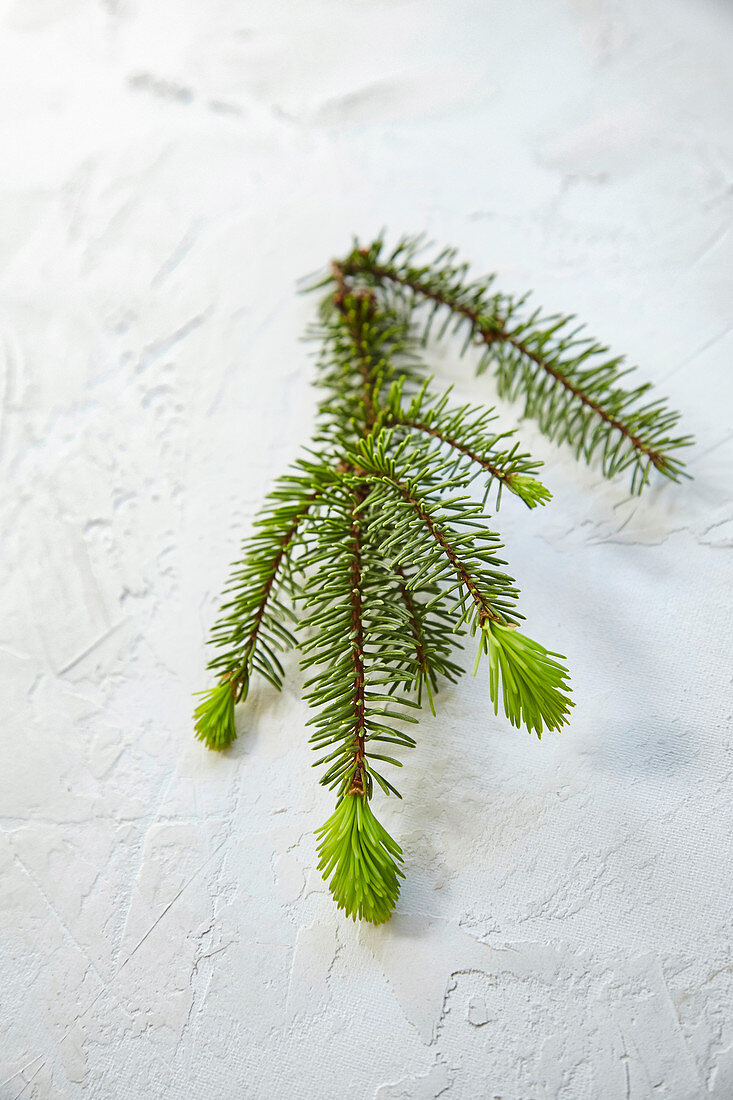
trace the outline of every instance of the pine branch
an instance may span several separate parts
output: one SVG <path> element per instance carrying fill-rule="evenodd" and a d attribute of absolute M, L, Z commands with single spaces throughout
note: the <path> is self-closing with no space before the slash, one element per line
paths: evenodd
<path fill-rule="evenodd" d="M 348 592 L 350 627 L 350 693 L 333 698 L 332 674 L 337 671 L 332 660 L 326 668 L 330 698 L 315 722 L 316 732 L 311 739 L 319 750 L 336 744 L 336 749 L 317 762 L 330 765 L 321 783 L 340 789 L 335 813 L 315 834 L 320 837 L 319 867 L 326 881 L 332 875 L 330 889 L 339 907 L 355 920 L 364 918 L 376 924 L 388 919 L 399 892 L 401 851 L 373 814 L 369 805 L 374 778 L 387 793 L 397 791 L 373 766 L 373 760 L 382 760 L 399 765 L 399 761 L 370 749 L 373 742 L 415 745 L 403 732 L 380 724 L 379 720 L 405 719 L 405 715 L 383 707 L 386 697 L 375 692 L 367 678 L 367 624 L 364 603 L 368 593 L 360 519 L 357 514 L 362 495 L 356 491 L 348 508 Z M 323 611 L 332 622 L 339 586 L 343 581 L 335 564 L 325 584 L 326 596 L 316 600 L 319 635 L 313 647 L 316 662 L 323 659 Z M 313 705 L 324 705 L 322 674 L 305 686 L 312 688 L 309 701 Z M 304 667 L 310 666 L 314 658 L 305 658 Z M 334 706 L 340 703 L 341 714 L 334 714 Z M 371 629 L 376 632 L 377 623 L 372 616 Z M 308 625 L 314 626 L 313 614 Z"/>
<path fill-rule="evenodd" d="M 354 918 L 380 923 L 388 918 L 398 898 L 403 854 L 370 809 L 375 789 L 399 796 L 383 765 L 403 766 L 395 751 L 416 745 L 404 727 L 415 723 L 424 690 L 433 713 L 439 684 L 462 674 L 453 650 L 467 630 L 479 640 L 475 669 L 487 657 L 490 702 L 514 724 L 537 734 L 564 726 L 572 707 L 564 658 L 519 632 L 518 590 L 501 557 L 502 543 L 485 508 L 491 486 L 511 491 L 532 508 L 551 499 L 536 475 L 542 464 L 523 451 L 511 432 L 494 430 L 495 410 L 466 404 L 452 409 L 447 394 L 432 393 L 417 354 L 418 310 L 431 311 L 420 335 L 424 344 L 435 316 L 442 315 L 441 337 L 450 326 L 464 335 L 463 351 L 473 341 L 485 345 L 478 372 L 493 367 L 502 395 L 520 398 L 550 438 L 571 443 L 585 459 L 600 452 L 604 474 L 631 469 L 633 490 L 641 490 L 653 468 L 675 480 L 683 471 L 676 452 L 690 440 L 672 435 L 678 418 L 657 401 L 646 403 L 647 386 L 623 390 L 621 361 L 570 328 L 570 319 L 524 315 L 524 302 L 495 292 L 492 278 L 473 281 L 450 249 L 428 264 L 418 262 L 418 242 L 406 240 L 389 256 L 380 240 L 334 264 L 318 285 L 330 287 L 315 335 L 322 341 L 317 383 L 324 393 L 312 452 L 275 485 L 233 570 L 211 641 L 218 651 L 209 664 L 218 682 L 202 695 L 194 713 L 197 736 L 213 749 L 224 749 L 236 738 L 235 703 L 246 698 L 252 676 L 258 674 L 279 690 L 284 676 L 278 653 L 299 643 L 306 672 L 305 697 L 312 710 L 310 741 L 323 771 L 321 783 L 336 793 L 336 810 L 318 831 L 319 866 L 338 906 Z M 484 484 L 483 504 L 469 495 L 478 480 Z"/>
<path fill-rule="evenodd" d="M 296 621 L 291 604 L 295 591 L 289 560 L 302 541 L 302 528 L 317 503 L 323 485 L 334 476 L 332 471 L 318 464 L 301 461 L 290 474 L 280 479 L 254 523 L 255 533 L 244 543 L 242 557 L 234 566 L 225 591 L 232 597 L 223 603 L 219 617 L 211 632 L 209 644 L 222 651 L 210 660 L 208 668 L 216 672 L 221 680 L 220 686 L 205 693 L 194 714 L 196 735 L 211 747 L 219 750 L 227 747 L 236 737 L 233 713 L 234 702 L 246 700 L 253 672 L 258 673 L 279 691 L 282 685 L 283 669 L 277 655 L 297 642 L 288 625 Z"/>
<path fill-rule="evenodd" d="M 349 586 L 350 587 L 352 654 L 351 658 L 354 670 L 353 690 L 354 724 L 353 751 L 353 769 L 347 794 L 361 796 L 365 795 L 365 739 L 366 733 L 365 720 L 366 702 L 364 656 L 364 637 L 362 603 L 362 568 L 360 527 L 356 515 L 356 508 L 360 497 L 356 495 L 350 513 L 350 546 L 351 554 Z"/>
<path fill-rule="evenodd" d="M 330 887 L 339 906 L 355 917 L 362 916 L 377 923 L 387 918 L 398 893 L 396 857 L 399 851 L 368 808 L 375 781 L 385 794 L 400 794 L 376 766 L 387 763 L 400 767 L 392 746 L 413 747 L 416 743 L 401 726 L 417 721 L 410 711 L 416 706 L 408 697 L 413 640 L 403 632 L 403 620 L 383 597 L 389 576 L 372 541 L 364 530 L 361 512 L 366 494 L 347 479 L 328 492 L 328 510 L 315 529 L 315 543 L 306 557 L 311 575 L 303 627 L 309 636 L 302 644 L 304 669 L 315 671 L 305 685 L 306 701 L 318 711 L 309 723 L 314 729 L 310 743 L 321 755 L 314 766 L 327 766 L 320 783 L 338 792 L 337 810 L 321 830 L 320 865 L 326 879 L 335 870 Z"/>
<path fill-rule="evenodd" d="M 464 349 L 472 342 L 482 342 L 488 347 L 478 366 L 478 374 L 494 366 L 500 395 L 511 399 L 524 398 L 524 415 L 534 417 L 550 440 L 569 443 L 587 462 L 600 452 L 602 473 L 608 477 L 630 468 L 632 492 L 641 492 L 653 469 L 676 482 L 683 474 L 683 465 L 676 452 L 692 443 L 691 437 L 674 434 L 680 415 L 668 409 L 663 400 L 646 400 L 652 386 L 646 383 L 627 390 L 620 383 L 633 370 L 623 367 L 623 357 L 607 358 L 608 348 L 582 335 L 572 316 L 542 316 L 540 309 L 525 317 L 526 297 L 518 299 L 492 292 L 494 276 L 473 282 L 467 281 L 467 264 L 456 264 L 454 250 L 445 251 L 431 264 L 416 263 L 422 241 L 406 239 L 385 259 L 381 240 L 366 249 L 356 248 L 340 266 L 341 278 L 359 276 L 375 287 L 391 284 L 434 306 L 424 336 L 436 312 L 443 308 L 467 329 Z"/>
<path fill-rule="evenodd" d="M 355 294 L 339 293 L 334 300 L 343 318 L 354 349 L 354 361 L 361 381 L 364 416 L 364 426 L 367 433 L 372 427 L 377 417 L 374 390 L 379 380 L 379 368 L 385 361 L 381 346 L 377 345 L 380 353 L 377 362 L 373 350 L 374 342 L 370 326 L 375 314 L 374 296 L 369 292 L 365 291 Z"/>

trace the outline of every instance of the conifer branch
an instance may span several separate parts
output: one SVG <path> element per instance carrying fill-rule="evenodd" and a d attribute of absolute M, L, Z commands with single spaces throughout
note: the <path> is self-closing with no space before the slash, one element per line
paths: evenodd
<path fill-rule="evenodd" d="M 350 569 L 351 632 L 352 663 L 354 668 L 353 691 L 354 720 L 353 757 L 353 769 L 347 794 L 363 796 L 366 792 L 364 768 L 365 756 L 365 709 L 364 636 L 363 631 L 361 577 L 361 551 L 359 521 L 356 516 L 357 497 L 351 509 L 350 518 L 351 550 L 352 554 Z"/>
<path fill-rule="evenodd" d="M 415 386 L 420 378 L 413 353 L 413 342 L 409 334 L 409 317 L 386 309 L 376 309 L 372 292 L 342 293 L 338 290 L 325 299 L 321 323 L 310 330 L 310 336 L 322 345 L 318 365 L 317 385 L 327 392 L 318 409 L 319 427 L 315 443 L 327 446 L 335 455 L 371 429 L 382 406 L 386 391 L 397 380 L 404 386 Z"/>
<path fill-rule="evenodd" d="M 443 599 L 457 591 L 459 604 L 469 597 L 479 625 L 486 619 L 509 623 L 519 614 L 514 605 L 518 593 L 513 581 L 503 570 L 506 563 L 496 556 L 501 544 L 497 535 L 486 527 L 487 517 L 470 497 L 455 492 L 465 488 L 467 479 L 449 459 L 439 459 L 426 450 L 420 456 L 407 440 L 394 448 L 391 431 L 384 431 L 361 442 L 351 461 L 373 486 L 370 500 L 373 529 L 379 532 L 381 550 L 390 560 L 393 567 L 408 562 L 419 568 L 409 583 L 439 583 Z M 470 617 L 463 611 L 458 624 Z"/>
<path fill-rule="evenodd" d="M 354 793 L 371 797 L 374 778 L 385 791 L 399 792 L 372 766 L 375 759 L 401 764 L 374 752 L 373 743 L 383 742 L 412 748 L 415 740 L 390 722 L 409 723 L 416 721 L 408 709 L 415 706 L 404 693 L 412 677 L 402 671 L 412 652 L 412 643 L 402 629 L 403 624 L 382 595 L 389 582 L 389 573 L 373 540 L 368 537 L 359 511 L 363 494 L 350 478 L 344 477 L 329 495 L 329 510 L 319 523 L 319 536 L 303 561 L 310 574 L 303 627 L 306 637 L 301 643 L 303 668 L 316 670 L 305 686 L 306 701 L 319 711 L 310 722 L 316 729 L 310 740 L 315 749 L 329 751 L 313 765 L 329 764 L 321 782 L 341 794 Z M 380 686 L 387 681 L 394 694 L 387 696 Z"/>
<path fill-rule="evenodd" d="M 497 507 L 500 501 L 501 491 L 504 487 L 519 497 L 531 508 L 546 503 L 552 495 L 537 478 L 536 473 L 543 464 L 528 454 L 521 452 L 516 441 L 510 448 L 504 445 L 515 434 L 510 431 L 495 433 L 490 431 L 490 425 L 497 417 L 495 410 L 464 405 L 457 408 L 448 408 L 449 390 L 440 397 L 430 394 L 427 381 L 406 407 L 403 402 L 403 385 L 401 381 L 393 383 L 387 398 L 386 408 L 380 419 L 380 425 L 429 435 L 440 444 L 455 451 L 488 476 L 486 487 L 487 494 L 493 482 L 498 482 Z"/>
<path fill-rule="evenodd" d="M 362 433 L 367 437 L 378 420 L 383 421 L 385 413 L 375 405 L 374 391 L 379 385 L 385 371 L 391 378 L 395 373 L 391 360 L 395 350 L 394 345 L 388 354 L 380 340 L 378 358 L 382 374 L 374 371 L 374 351 L 369 342 L 369 322 L 374 320 L 376 309 L 373 295 L 368 292 L 351 296 L 346 284 L 340 277 L 337 265 L 334 265 L 337 287 L 334 302 L 343 319 L 352 341 L 357 369 L 362 379 L 364 420 Z M 415 645 L 415 659 L 417 666 L 414 673 L 414 681 L 420 702 L 423 683 L 426 687 L 431 708 L 434 714 L 433 693 L 438 690 L 436 673 L 428 658 L 428 647 L 415 596 L 407 589 L 405 571 L 399 566 L 395 570 L 397 587 L 405 607 L 408 623 Z M 392 385 L 390 396 L 390 409 L 396 413 L 404 386 L 405 377 L 402 373 Z M 437 655 L 437 665 L 446 677 L 453 678 L 457 670 L 444 651 Z M 370 486 L 363 484 L 357 489 L 362 506 L 370 493 Z M 341 465 L 342 473 L 351 470 L 349 463 L 344 460 Z M 397 323 L 396 332 L 401 328 Z"/>
<path fill-rule="evenodd" d="M 244 543 L 242 557 L 234 566 L 225 591 L 232 597 L 223 603 L 218 619 L 211 631 L 210 643 L 220 651 L 209 661 L 208 668 L 218 674 L 221 686 L 205 693 L 194 714 L 196 735 L 210 747 L 220 750 L 226 748 L 236 737 L 233 709 L 235 703 L 246 700 L 253 672 L 258 673 L 279 691 L 282 685 L 283 671 L 277 653 L 296 645 L 296 639 L 289 627 L 296 620 L 291 604 L 296 590 L 289 567 L 292 554 L 302 542 L 303 527 L 317 503 L 324 484 L 334 475 L 326 466 L 301 461 L 290 474 L 280 479 L 255 522 L 255 533 Z"/>
<path fill-rule="evenodd" d="M 482 653 L 488 654 L 490 665 L 490 695 L 497 713 L 500 686 L 505 713 L 514 726 L 522 724 L 540 736 L 543 728 L 558 729 L 563 725 L 573 704 L 568 695 L 568 673 L 559 654 L 552 653 L 517 630 L 514 619 L 522 617 L 513 605 L 518 593 L 511 580 L 503 571 L 504 562 L 496 556 L 498 537 L 485 530 L 483 523 L 476 523 L 477 507 L 465 498 L 452 498 L 447 504 L 452 513 L 450 523 L 445 519 L 446 501 L 436 502 L 420 492 L 415 482 L 399 477 L 399 462 L 385 456 L 389 444 L 379 439 L 362 444 L 363 468 L 377 478 L 377 484 L 393 494 L 394 500 L 380 499 L 373 525 L 381 530 L 381 543 L 384 553 L 397 548 L 396 561 L 404 557 L 421 561 L 444 581 L 444 594 L 459 590 L 453 611 L 459 611 L 458 625 L 468 621 L 472 633 L 479 632 L 480 641 L 476 669 Z M 432 551 L 426 547 L 419 530 L 415 531 L 405 516 L 405 509 L 414 511 L 432 541 Z M 446 581 L 445 563 L 456 579 L 453 585 Z M 451 485 L 441 484 L 442 492 Z"/>
<path fill-rule="evenodd" d="M 440 429 L 427 422 L 411 419 L 409 414 L 401 419 L 396 416 L 388 416 L 385 421 L 390 427 L 398 424 L 403 427 L 429 435 L 464 455 L 488 473 L 493 478 L 507 485 L 511 484 L 511 475 L 483 456 Z"/>
<path fill-rule="evenodd" d="M 387 257 L 381 239 L 333 264 L 319 285 L 329 288 L 314 335 L 321 343 L 316 382 L 324 392 L 312 451 L 275 485 L 233 570 L 211 640 L 217 651 L 209 664 L 218 682 L 202 694 L 194 715 L 196 733 L 211 749 L 225 749 L 236 737 L 235 704 L 245 699 L 254 673 L 280 689 L 284 673 L 278 654 L 299 643 L 314 747 L 323 785 L 336 793 L 336 809 L 317 833 L 319 867 L 336 902 L 350 917 L 380 923 L 388 918 L 398 898 L 403 852 L 375 817 L 370 804 L 376 789 L 399 796 L 383 765 L 403 766 L 394 752 L 416 745 L 404 727 L 415 724 L 424 686 L 432 713 L 440 683 L 455 681 L 463 669 L 453 658 L 455 645 L 466 632 L 478 637 L 475 672 L 484 656 L 488 665 L 488 693 L 495 712 L 537 734 L 563 727 L 573 706 L 563 657 L 519 632 L 518 588 L 499 555 L 503 545 L 485 508 L 491 486 L 509 490 L 532 508 L 551 499 L 537 474 L 542 464 L 520 448 L 511 431 L 494 431 L 495 410 L 472 405 L 450 406 L 450 392 L 435 395 L 418 356 L 417 333 L 424 344 L 436 314 L 444 315 L 440 336 L 451 326 L 464 334 L 463 351 L 473 340 L 485 345 L 478 372 L 493 367 L 501 395 L 524 398 L 525 410 L 552 439 L 569 441 L 586 460 L 599 450 L 606 475 L 631 468 L 633 490 L 641 490 L 653 468 L 676 481 L 683 469 L 675 452 L 690 440 L 672 435 L 678 417 L 657 400 L 644 404 L 647 385 L 624 391 L 619 359 L 606 360 L 606 349 L 570 330 L 570 319 L 523 315 L 524 302 L 493 291 L 493 278 L 472 281 L 450 249 L 426 265 L 416 261 L 419 242 L 405 240 Z M 485 485 L 482 504 L 471 495 L 477 480 Z M 426 304 L 431 313 L 420 329 L 415 318 Z"/>
<path fill-rule="evenodd" d="M 311 576 L 303 625 L 308 636 L 302 644 L 304 668 L 315 672 L 305 685 L 306 699 L 318 712 L 309 723 L 315 727 L 310 742 L 322 755 L 315 764 L 327 766 L 320 783 L 338 792 L 336 812 L 320 830 L 319 865 L 326 879 L 333 873 L 330 888 L 337 902 L 349 914 L 378 922 L 387 918 L 398 894 L 399 850 L 368 808 L 375 781 L 385 794 L 400 794 L 376 766 L 384 763 L 401 766 L 392 746 L 412 748 L 416 742 L 401 727 L 416 720 L 411 712 L 416 706 L 407 696 L 411 677 L 405 670 L 413 651 L 412 638 L 404 636 L 403 621 L 382 597 L 391 576 L 381 560 L 377 547 L 364 528 L 361 512 L 366 494 L 345 475 L 329 494 L 329 510 L 322 520 L 323 535 L 309 551 L 306 564 Z"/>

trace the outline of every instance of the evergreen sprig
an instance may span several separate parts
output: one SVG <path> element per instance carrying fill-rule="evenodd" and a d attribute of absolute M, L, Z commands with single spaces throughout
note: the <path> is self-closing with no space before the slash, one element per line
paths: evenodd
<path fill-rule="evenodd" d="M 640 491 L 654 470 L 676 481 L 683 471 L 677 452 L 691 441 L 674 433 L 678 417 L 658 401 L 647 401 L 648 385 L 623 390 L 621 359 L 606 359 L 606 349 L 578 335 L 569 318 L 547 318 L 493 289 L 493 277 L 473 281 L 450 249 L 426 263 L 419 258 L 420 240 L 405 239 L 390 254 L 380 239 L 334 263 L 316 285 L 328 289 L 312 336 L 320 342 L 316 383 L 323 392 L 312 449 L 276 482 L 233 569 L 211 641 L 216 651 L 209 664 L 218 682 L 202 695 L 194 714 L 196 734 L 212 749 L 223 750 L 236 738 L 235 704 L 245 699 L 254 674 L 280 689 L 284 674 L 279 654 L 299 644 L 314 747 L 323 785 L 336 794 L 336 810 L 317 832 L 319 865 L 339 908 L 354 918 L 383 923 L 397 903 L 403 852 L 375 817 L 371 804 L 376 789 L 400 797 L 386 769 L 400 766 L 425 697 L 433 712 L 441 683 L 455 681 L 463 670 L 454 653 L 466 633 L 478 637 L 475 672 L 485 656 L 493 711 L 539 735 L 566 724 L 572 705 L 565 659 L 520 632 L 519 590 L 507 570 L 495 518 L 485 510 L 493 488 L 498 507 L 505 488 L 531 508 L 548 503 L 551 495 L 537 475 L 542 464 L 522 449 L 511 430 L 497 430 L 494 409 L 450 402 L 451 392 L 435 393 L 420 358 L 434 319 L 443 312 L 440 336 L 451 326 L 463 332 L 463 351 L 472 342 L 484 345 L 477 370 L 494 369 L 500 393 L 519 398 L 550 438 L 571 443 L 581 458 L 599 453 L 604 474 L 630 469 L 632 491 Z"/>
<path fill-rule="evenodd" d="M 512 441 L 515 432 L 508 430 L 495 434 L 489 426 L 498 418 L 494 410 L 467 404 L 455 408 L 447 406 L 451 389 L 441 395 L 431 394 L 428 380 L 406 405 L 404 398 L 404 386 L 401 380 L 391 386 L 380 420 L 381 425 L 402 429 L 407 438 L 428 436 L 434 445 L 434 456 L 448 453 L 468 470 L 472 470 L 472 477 L 484 476 L 486 489 L 484 500 L 493 484 L 498 484 L 497 508 L 504 488 L 518 496 L 531 508 L 550 501 L 552 494 L 535 476 L 542 463 L 520 450 L 520 444 Z"/>
<path fill-rule="evenodd" d="M 279 691 L 282 685 L 283 670 L 277 654 L 297 644 L 290 627 L 297 621 L 291 604 L 297 587 L 293 575 L 293 561 L 304 543 L 304 528 L 318 505 L 321 494 L 334 475 L 330 467 L 320 462 L 300 460 L 288 474 L 279 479 L 254 522 L 254 533 L 247 542 L 241 559 L 235 563 L 224 591 L 230 598 L 224 601 L 209 640 L 218 651 L 207 666 L 228 683 L 236 701 L 243 701 L 247 695 L 252 673 L 257 672 Z M 216 745 L 206 735 L 208 718 L 204 701 L 197 711 L 197 733 L 214 748 L 225 748 L 235 735 L 230 724 L 231 737 L 220 736 Z"/>

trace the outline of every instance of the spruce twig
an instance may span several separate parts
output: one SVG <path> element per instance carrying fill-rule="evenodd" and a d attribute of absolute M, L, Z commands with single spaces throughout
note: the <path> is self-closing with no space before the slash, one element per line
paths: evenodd
<path fill-rule="evenodd" d="M 691 440 L 673 434 L 678 418 L 659 401 L 646 401 L 647 385 L 626 391 L 618 383 L 628 372 L 597 343 L 579 337 L 569 318 L 524 314 L 524 302 L 493 291 L 493 277 L 473 281 L 450 249 L 429 263 L 419 262 L 419 240 L 405 239 L 388 255 L 381 239 L 334 262 L 317 285 L 328 288 L 313 335 L 321 344 L 316 382 L 323 391 L 313 448 L 274 487 L 233 570 L 211 640 L 217 651 L 209 664 L 218 682 L 202 695 L 194 715 L 197 735 L 212 749 L 223 750 L 236 738 L 235 704 L 245 699 L 255 673 L 279 690 L 284 674 L 278 653 L 299 644 L 306 673 L 305 698 L 314 713 L 309 723 L 322 784 L 336 793 L 336 810 L 317 832 L 319 865 L 337 904 L 351 917 L 381 923 L 388 918 L 398 898 L 403 852 L 375 817 L 371 804 L 376 789 L 400 797 L 384 766 L 403 766 L 395 754 L 416 744 L 405 728 L 416 723 L 424 692 L 434 714 L 441 683 L 454 682 L 463 670 L 452 655 L 465 632 L 478 637 L 475 670 L 486 657 L 493 710 L 536 734 L 563 727 L 573 706 L 564 659 L 520 632 L 519 590 L 507 570 L 495 521 L 485 510 L 491 487 L 517 495 L 530 508 L 546 504 L 552 496 L 537 476 L 542 464 L 521 449 L 511 430 L 494 431 L 494 409 L 450 403 L 451 392 L 434 393 L 419 356 L 437 314 L 444 314 L 441 332 L 463 330 L 463 349 L 477 341 L 485 347 L 477 370 L 494 369 L 501 394 L 524 399 L 525 409 L 551 438 L 572 443 L 578 456 L 590 460 L 598 450 L 605 475 L 630 468 L 632 492 L 641 490 L 654 470 L 676 481 L 684 470 L 676 452 Z M 471 494 L 476 482 L 483 485 L 482 503 Z"/>

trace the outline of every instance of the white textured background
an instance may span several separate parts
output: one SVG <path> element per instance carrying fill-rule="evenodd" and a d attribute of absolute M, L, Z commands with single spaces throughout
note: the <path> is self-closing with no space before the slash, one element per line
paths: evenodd
<path fill-rule="evenodd" d="M 1 692 L 0 845 L 0 1097 L 37 1097 L 451 1100 L 676 1100 L 733 1098 L 731 615 L 733 343 L 733 4 L 720 0 L 251 0 L 4 0 L 0 5 Z M 521 436 L 545 459 L 554 502 L 538 515 L 509 499 L 500 516 L 532 634 L 568 654 L 578 701 L 570 730 L 539 743 L 490 714 L 483 675 L 444 692 L 400 778 L 405 800 L 377 811 L 405 847 L 407 876 L 396 916 L 384 929 L 357 928 L 337 914 L 315 869 L 313 835 L 332 803 L 310 767 L 296 661 L 283 698 L 254 690 L 230 756 L 209 755 L 191 736 L 191 692 L 206 685 L 204 641 L 229 564 L 267 486 L 310 434 L 313 404 L 310 349 L 298 340 L 314 304 L 295 295 L 295 280 L 385 224 L 394 233 L 425 230 L 550 307 L 574 310 L 668 395 L 700 442 L 689 458 L 695 482 L 658 488 L 637 503 L 524 428 Z M 436 369 L 468 398 L 491 400 L 491 385 L 443 354 Z"/>

